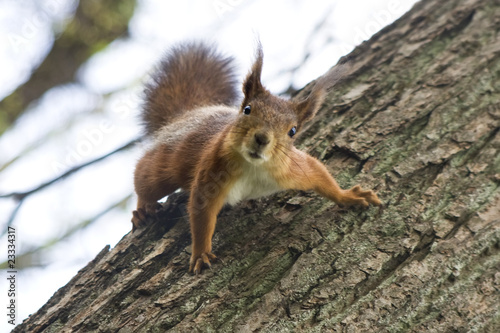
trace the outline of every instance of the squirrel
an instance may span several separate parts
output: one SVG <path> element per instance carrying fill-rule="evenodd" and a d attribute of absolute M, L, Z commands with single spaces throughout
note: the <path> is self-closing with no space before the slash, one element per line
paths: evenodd
<path fill-rule="evenodd" d="M 137 163 L 134 176 L 135 190 L 138 196 L 137 208 L 133 213 L 132 221 L 134 230 L 145 225 L 148 216 L 154 216 L 159 206 L 157 201 L 179 189 L 189 191 L 188 209 L 192 242 L 192 252 L 188 271 L 198 274 L 211 265 L 210 261 L 216 258 L 212 251 L 212 241 L 218 213 L 225 204 L 233 205 L 242 200 L 256 198 L 287 189 L 312 190 L 340 205 L 381 205 L 381 201 L 372 190 L 364 190 L 358 185 L 348 190 L 342 190 L 324 165 L 314 157 L 294 147 L 294 140 L 306 122 L 313 118 L 323 102 L 328 85 L 325 79 L 316 84 L 307 98 L 298 101 L 285 99 L 270 93 L 261 83 L 263 60 L 262 46 L 258 43 L 255 60 L 243 83 L 242 90 L 244 95 L 241 104 L 237 107 L 238 95 L 237 83 L 232 57 L 225 57 L 213 47 L 200 42 L 189 42 L 174 46 L 160 63 L 159 67 L 145 87 L 145 101 L 141 115 L 147 135 L 153 137 L 153 145 Z"/>

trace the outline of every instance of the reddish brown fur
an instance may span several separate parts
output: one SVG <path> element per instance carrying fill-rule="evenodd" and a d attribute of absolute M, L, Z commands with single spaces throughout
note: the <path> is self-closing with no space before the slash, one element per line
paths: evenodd
<path fill-rule="evenodd" d="M 138 196 L 138 207 L 132 219 L 135 229 L 143 224 L 148 214 L 153 214 L 157 200 L 180 188 L 190 190 L 189 210 L 191 231 L 193 243 L 190 270 L 199 273 L 204 266 L 210 266 L 210 260 L 216 258 L 211 252 L 211 241 L 215 227 L 217 214 L 225 203 L 267 194 L 279 190 L 290 189 L 313 190 L 339 204 L 367 206 L 371 204 L 380 205 L 380 201 L 373 191 L 356 186 L 349 190 L 342 190 L 323 164 L 306 153 L 298 150 L 293 146 L 294 137 L 290 137 L 289 133 L 292 128 L 300 129 L 304 123 L 313 117 L 322 103 L 326 84 L 315 87 L 305 101 L 288 101 L 273 95 L 263 87 L 260 81 L 263 55 L 259 46 L 256 60 L 243 85 L 244 98 L 241 107 L 233 111 L 223 106 L 213 109 L 193 106 L 200 105 L 197 100 L 184 101 L 186 105 L 176 105 L 176 110 L 158 105 L 147 112 L 154 114 L 160 110 L 176 113 L 178 119 L 181 112 L 190 110 L 191 116 L 203 115 L 206 111 L 214 114 L 201 122 L 175 140 L 160 141 L 138 162 L 135 174 L 135 185 Z M 189 74 L 176 73 L 186 78 L 181 87 L 199 86 L 199 82 L 194 82 L 198 76 L 197 71 L 207 72 L 208 68 L 189 67 Z M 156 115 L 150 119 L 163 119 L 163 123 L 154 125 L 163 131 L 178 127 L 183 123 L 175 119 L 171 128 L 165 120 L 173 119 L 172 114 Z M 149 92 L 151 101 L 159 102 L 164 85 L 160 85 Z M 218 95 L 219 87 L 207 84 L 205 92 L 192 97 Z M 207 65 L 220 58 L 210 51 L 211 61 L 197 61 L 198 65 Z M 250 106 L 250 114 L 244 114 L 245 106 Z M 187 46 L 184 50 L 188 55 L 191 50 Z M 212 72 L 217 71 L 220 66 L 214 66 Z M 176 57 L 183 57 L 183 53 L 177 53 Z M 177 88 L 168 93 L 174 94 Z M 216 77 L 221 73 L 212 73 Z M 204 100 L 204 104 L 212 104 Z M 199 118 L 190 118 L 194 121 Z"/>

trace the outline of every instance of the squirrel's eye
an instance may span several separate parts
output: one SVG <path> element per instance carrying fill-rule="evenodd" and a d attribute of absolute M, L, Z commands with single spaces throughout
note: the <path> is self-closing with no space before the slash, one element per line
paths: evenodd
<path fill-rule="evenodd" d="M 296 134 L 296 126 L 293 126 L 288 133 L 289 136 L 292 137 Z"/>
<path fill-rule="evenodd" d="M 251 108 L 249 104 L 247 107 L 246 105 L 244 109 L 243 110 L 244 114 L 249 115 L 251 111 Z"/>

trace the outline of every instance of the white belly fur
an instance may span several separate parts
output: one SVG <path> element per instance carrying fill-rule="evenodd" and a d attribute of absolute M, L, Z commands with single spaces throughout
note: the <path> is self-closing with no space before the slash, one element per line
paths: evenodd
<path fill-rule="evenodd" d="M 235 204 L 242 200 L 260 198 L 258 197 L 266 196 L 279 191 L 282 189 L 275 180 L 262 165 L 253 165 L 248 163 L 245 167 L 243 174 L 234 184 L 227 195 L 225 202 L 231 205 Z"/>

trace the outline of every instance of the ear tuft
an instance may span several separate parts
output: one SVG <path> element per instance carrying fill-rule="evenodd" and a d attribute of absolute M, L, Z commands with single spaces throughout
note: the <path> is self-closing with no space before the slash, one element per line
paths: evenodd
<path fill-rule="evenodd" d="M 352 63 L 348 57 L 340 60 L 338 64 L 330 69 L 327 73 L 317 79 L 309 96 L 304 100 L 297 103 L 297 113 L 299 124 L 305 123 L 313 118 L 323 103 L 327 90 L 330 89 L 336 85 L 342 83 L 350 78 L 353 72 Z"/>
<path fill-rule="evenodd" d="M 261 75 L 263 63 L 263 52 L 261 44 L 259 40 L 256 51 L 256 59 L 252 66 L 252 67 L 245 80 L 243 84 L 243 92 L 245 96 L 245 101 L 257 95 L 261 92 L 265 91 L 261 83 Z"/>
<path fill-rule="evenodd" d="M 325 96 L 325 89 L 314 89 L 307 98 L 297 104 L 297 112 L 299 126 L 307 122 L 313 118 L 321 106 L 324 100 Z"/>

